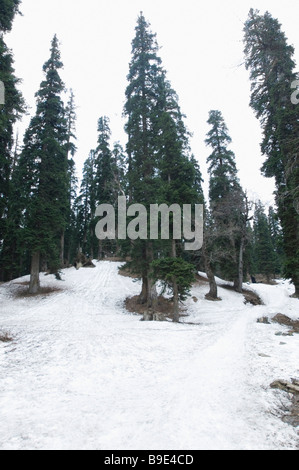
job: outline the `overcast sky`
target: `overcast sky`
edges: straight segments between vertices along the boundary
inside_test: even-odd
[[[154,33],[161,48],[160,55],[172,86],[179,95],[181,108],[186,117],[187,128],[194,134],[191,140],[192,151],[199,162],[205,179],[205,190],[207,191],[206,159],[211,151],[204,144],[205,136],[209,128],[206,122],[210,109],[219,109],[223,114],[233,141],[230,148],[235,152],[241,183],[252,198],[261,198],[266,205],[273,201],[274,181],[262,177],[260,171],[264,159],[260,151],[261,133],[260,124],[249,107],[250,91],[249,75],[244,66],[243,26],[250,8],[257,8],[263,13],[267,10],[280,21],[290,44],[294,45],[296,51],[295,60],[299,65],[299,37],[298,32],[299,0],[183,0],[76,0],[22,0],[21,9],[23,15],[16,18],[12,32],[5,38],[14,55],[16,75],[23,79],[21,87],[31,115],[35,112],[35,94],[43,78],[42,67],[48,58],[51,40],[56,32],[60,42],[64,69],[61,75],[67,87],[73,89],[77,107],[77,146],[76,165],[79,178],[83,163],[88,156],[90,150],[96,147],[98,118],[106,114],[111,120],[112,141],[119,141],[125,146],[127,139],[123,129],[125,123],[122,114],[125,98],[126,79],[131,55],[131,44],[138,15],[142,10]],[[29,115],[18,125],[21,136],[29,121]]]

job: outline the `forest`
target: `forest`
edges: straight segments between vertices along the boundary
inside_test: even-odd
[[[158,302],[156,284],[159,280],[173,297],[173,320],[179,322],[179,305],[188,295],[197,271],[205,272],[209,280],[210,290],[206,297],[210,302],[219,300],[215,276],[231,281],[236,291],[242,292],[243,282],[269,282],[278,277],[291,281],[295,287],[295,297],[299,298],[299,107],[294,96],[294,83],[298,80],[293,47],[289,44],[278,20],[270,14],[251,9],[244,25],[244,61],[251,83],[251,95],[247,99],[262,129],[261,151],[264,157],[262,173],[266,178],[275,178],[275,207],[266,207],[263,201],[252,201],[243,189],[238,176],[238,157],[231,149],[232,137],[221,109],[211,109],[207,118],[209,129],[205,142],[210,154],[207,161],[209,177],[209,198],[205,197],[202,186],[201,155],[193,155],[190,143],[190,132],[185,123],[185,116],[160,57],[157,38],[143,12],[139,14],[132,42],[131,60],[128,66],[127,87],[124,91],[125,107],[120,110],[126,118],[127,145],[124,149],[118,141],[112,142],[109,116],[100,116],[97,123],[98,139],[86,157],[82,175],[76,174],[76,98],[71,90],[66,103],[63,98],[66,88],[71,89],[72,84],[63,83],[60,72],[63,66],[58,37],[54,35],[42,68],[45,77],[36,93],[36,107],[22,141],[16,139],[15,126],[25,113],[26,104],[19,88],[21,77],[15,76],[13,52],[6,46],[5,35],[12,30],[14,17],[21,11],[21,0],[1,1],[0,20],[0,82],[4,85],[5,99],[0,108],[0,281],[5,282],[30,274],[29,294],[37,294],[40,288],[40,273],[47,272],[59,279],[62,269],[93,260],[118,259],[126,261],[126,269],[143,282],[138,302],[148,307],[145,319],[152,320]],[[179,240],[172,236],[167,241],[160,235],[158,240],[98,239],[95,228],[99,219],[96,215],[97,206],[108,203],[116,208],[119,196],[126,197],[128,206],[141,203],[147,209],[153,204],[204,205],[204,239],[202,249],[195,251],[184,251],[184,238]]]

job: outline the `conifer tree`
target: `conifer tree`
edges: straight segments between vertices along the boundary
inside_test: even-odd
[[[21,2],[21,0],[4,0],[1,2],[0,15],[0,32],[5,33],[11,31],[14,18],[16,14],[20,13],[19,8],[19,6]]]
[[[253,227],[254,239],[254,246],[253,248],[255,268],[257,273],[261,274],[266,276],[268,283],[270,280],[271,276],[273,276],[275,272],[276,267],[275,258],[275,253],[273,244],[271,236],[271,231],[268,219],[263,206],[259,200],[256,204],[254,215],[254,223]]]
[[[210,179],[210,187],[209,192],[211,221],[210,226],[210,242],[211,246],[206,248],[207,253],[210,253],[209,257],[212,262],[211,268],[213,271],[218,270],[219,275],[235,282],[235,288],[240,290],[239,270],[245,247],[242,243],[246,221],[244,223],[245,205],[245,196],[240,184],[237,174],[237,170],[234,153],[228,147],[231,142],[227,127],[220,111],[214,110],[209,113],[208,123],[211,128],[207,135],[206,144],[213,150],[207,160]],[[213,250],[213,256],[211,256],[211,250]]]
[[[73,210],[74,201],[76,196],[77,181],[76,174],[76,170],[74,158],[77,149],[74,141],[76,140],[75,132],[76,128],[75,125],[77,116],[76,115],[76,110],[74,92],[70,90],[69,100],[65,109],[65,116],[67,127],[66,152],[67,184],[68,196],[66,200],[66,205],[65,209],[66,219],[65,225],[62,229],[61,235],[60,258],[60,264],[63,268],[65,265],[70,263],[71,253],[74,249],[72,237],[75,229],[74,224],[75,216]]]
[[[274,251],[275,267],[275,275],[281,276],[283,272],[284,261],[283,242],[283,236],[282,231],[277,212],[271,205],[268,212],[268,220],[269,228],[271,236],[271,240]]]
[[[114,143],[112,151],[110,147],[110,140],[111,134],[109,117],[105,116],[98,119],[98,144],[96,150],[91,150],[88,158],[84,164],[83,175],[80,192],[76,200],[75,206],[78,238],[77,243],[77,249],[82,250],[84,254],[91,258],[97,257],[101,259],[104,253],[115,252],[118,247],[117,240],[113,242],[110,240],[97,240],[95,233],[95,228],[97,221],[95,214],[97,206],[104,204],[110,204],[116,208],[119,195],[125,195],[125,187],[124,182],[126,170],[125,165],[125,155],[122,147],[118,142]]]
[[[64,85],[59,75],[59,71],[63,65],[61,61],[58,40],[55,34],[52,42],[50,58],[44,65],[45,80],[41,83],[40,88],[36,95],[37,101],[36,115],[32,118],[24,138],[24,147],[20,158],[19,167],[24,194],[26,214],[25,241],[31,256],[31,268],[30,293],[37,293],[39,289],[39,273],[42,259],[52,272],[57,273],[60,265],[59,256],[59,249],[61,241],[61,234],[66,226],[69,191],[68,166],[66,155],[68,148],[68,129],[64,105],[61,96],[64,90]]]
[[[128,155],[128,179],[129,201],[142,204],[148,209],[150,204],[155,203],[158,186],[156,175],[156,154],[155,135],[153,131],[153,124],[156,119],[156,112],[159,84],[158,77],[162,75],[161,60],[158,54],[158,47],[155,35],[151,32],[150,27],[141,13],[138,19],[135,37],[132,42],[132,58],[129,71],[128,80],[129,84],[126,90],[126,101],[124,110],[127,120],[125,129],[128,135],[127,151]],[[150,265],[154,258],[154,250],[152,241],[137,240],[131,245],[133,261],[132,265],[135,272],[141,275],[143,284],[139,302],[146,303],[151,308],[156,302],[156,291],[151,275]]]
[[[263,174],[267,177],[274,177],[276,184],[276,200],[283,233],[283,247],[285,255],[284,275],[293,281],[295,288],[295,296],[299,297],[299,225],[298,202],[299,173],[298,154],[299,116],[299,107],[291,102],[292,83],[299,77],[295,74],[294,48],[289,45],[278,21],[267,12],[263,16],[259,11],[251,9],[244,30],[246,67],[250,72],[252,87],[251,99],[250,103],[263,128],[263,140],[261,144],[262,153],[266,158],[262,170]]]
[[[15,164],[14,145],[14,126],[25,110],[25,106],[23,98],[17,87],[21,81],[15,77],[13,65],[13,57],[4,40],[4,34],[11,30],[15,14],[19,11],[20,0],[8,0],[0,7],[0,74],[1,88],[4,94],[4,104],[0,104],[0,261],[0,280],[8,280],[11,276],[10,263],[15,256],[14,253],[15,249],[14,244],[10,242],[12,223],[12,207],[10,203],[13,189],[12,182],[12,173]]]
[[[115,183],[113,171],[113,158],[110,146],[111,131],[110,128],[110,122],[108,116],[103,116],[98,121],[98,145],[95,154],[95,164],[96,204],[113,204],[115,203],[113,187]]]
[[[177,95],[166,78],[164,73],[159,79],[159,96],[157,104],[157,118],[154,122],[154,132],[156,136],[157,158],[157,164],[159,179],[159,188],[157,194],[159,202],[168,205],[179,204],[181,208],[185,205],[203,204],[202,178],[199,166],[192,154],[190,157],[189,134],[185,126],[179,104]],[[183,259],[183,245],[182,240],[176,240],[172,233],[169,241],[160,242],[159,251],[164,250],[164,258],[152,262],[156,280],[159,273],[161,278],[172,289],[174,303],[173,318],[175,322],[179,321],[179,301],[183,299],[189,290],[194,279],[194,265]]]
[[[196,204],[202,196],[201,177],[199,170],[190,154],[188,135],[178,103],[178,98],[166,77],[158,52],[156,37],[151,30],[142,13],[138,19],[135,37],[132,44],[132,59],[128,78],[129,84],[126,91],[125,113],[127,117],[126,130],[128,134],[128,179],[129,201],[142,204],[148,209],[151,204]],[[179,321],[178,303],[180,292],[178,264],[183,264],[183,259],[178,259],[182,252],[182,240],[156,241],[148,239],[134,241],[131,245],[132,265],[143,281],[140,302],[147,304],[148,310],[154,311],[157,303],[155,284],[155,274],[165,272],[164,266],[168,266],[167,283],[171,279],[174,298],[174,320]],[[186,262],[185,269],[194,270],[193,266]],[[159,252],[160,260],[153,262]],[[146,318],[151,320],[151,315],[146,314]]]
[[[95,150],[91,150],[87,159],[84,163],[82,180],[80,188],[80,192],[75,202],[74,208],[76,219],[76,251],[80,253],[81,249],[83,253],[92,258],[94,257],[94,219],[96,207],[96,197],[95,174]]]

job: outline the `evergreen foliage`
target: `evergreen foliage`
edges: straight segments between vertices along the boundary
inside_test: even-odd
[[[60,266],[59,255],[60,251],[61,235],[66,228],[69,204],[69,170],[67,157],[69,148],[68,124],[64,105],[61,96],[64,91],[64,85],[59,75],[59,71],[63,66],[61,61],[58,40],[55,35],[51,45],[51,52],[49,60],[44,64],[43,69],[45,77],[36,95],[37,103],[36,115],[32,118],[24,138],[24,147],[20,157],[19,168],[21,185],[23,189],[24,207],[26,213],[25,220],[24,241],[35,262],[35,279],[37,279],[37,270],[42,258],[44,264],[48,266],[51,272],[57,273]],[[38,279],[34,286],[30,286],[32,292],[38,290]]]
[[[15,239],[13,240],[15,226],[17,215],[15,211],[17,207],[17,201],[14,197],[14,186],[12,180],[17,156],[14,147],[15,142],[14,135],[14,126],[17,121],[21,117],[25,110],[25,104],[21,92],[17,89],[20,81],[14,74],[14,62],[12,53],[8,48],[4,40],[4,33],[11,30],[14,17],[18,10],[20,0],[5,0],[0,6],[0,80],[4,86],[5,103],[0,105],[0,280],[7,280],[12,278],[16,273],[14,267],[16,262],[15,257]]]
[[[24,101],[18,89],[19,80],[14,75],[13,58],[3,39],[5,33],[11,30],[14,16],[19,12],[20,0],[3,0],[0,7],[0,79],[5,85],[5,104],[0,106],[0,280],[7,280],[31,272],[30,293],[39,291],[39,273],[41,269],[59,275],[59,269],[70,265],[79,254],[99,259],[118,254],[130,258],[129,267],[143,281],[139,301],[147,306],[145,318],[150,319],[158,308],[156,284],[158,280],[173,297],[173,321],[180,321],[179,303],[189,296],[196,269],[206,270],[210,284],[209,300],[218,300],[215,274],[234,282],[235,289],[242,293],[243,281],[247,274],[260,274],[269,279],[282,274],[293,280],[298,295],[299,284],[298,201],[299,176],[298,163],[299,107],[291,103],[291,84],[298,78],[294,70],[294,48],[289,46],[279,23],[268,12],[264,15],[251,9],[244,29],[246,65],[252,82],[251,105],[264,128],[261,146],[265,159],[262,171],[265,177],[275,177],[277,209],[271,207],[267,215],[262,203],[258,202],[251,218],[251,204],[239,181],[235,154],[230,148],[232,140],[221,112],[216,110],[209,111],[209,130],[204,143],[212,150],[207,160],[209,177],[209,205],[204,199],[200,166],[190,147],[190,137],[176,92],[172,87],[163,66],[156,37],[142,13],[138,17],[132,48],[124,106],[125,128],[128,139],[125,151],[118,141],[112,144],[109,116],[100,117],[97,124],[98,140],[85,162],[79,189],[75,171],[76,137],[76,110],[74,92],[70,91],[68,104],[64,105],[63,96],[66,90],[60,76],[62,67],[58,39],[54,36],[49,60],[43,66],[44,78],[36,95],[36,111],[25,134],[21,151],[14,137],[14,125],[24,111]],[[170,239],[163,238],[160,212],[158,239],[140,239],[98,240],[95,233],[97,205],[108,204],[115,207],[117,230],[118,218],[118,196],[126,196],[127,205],[142,204],[150,215],[151,205],[163,206],[205,204],[204,246],[200,252],[184,251],[185,236],[174,238],[174,213],[170,211]],[[195,225],[195,212],[192,212],[192,230]],[[136,218],[127,217],[127,224]]]
[[[261,144],[262,151],[266,158],[262,170],[265,177],[274,177],[276,184],[276,198],[283,234],[283,247],[285,255],[284,272],[285,277],[292,280],[296,289],[296,295],[299,296],[299,227],[298,200],[299,175],[298,154],[299,116],[299,108],[291,102],[291,85],[298,77],[294,70],[296,66],[293,59],[294,48],[287,43],[287,39],[277,19],[273,18],[267,11],[263,16],[256,10],[251,9],[244,29],[246,66],[249,71],[252,84],[251,106],[260,120],[263,127],[263,140]]]
[[[20,13],[19,8],[19,6],[21,2],[21,0],[1,0],[0,9],[0,33],[3,32],[7,32],[11,31],[14,18],[16,14]]]
[[[228,133],[228,130],[221,112],[217,110],[214,110],[209,113],[208,123],[211,128],[207,135],[206,144],[213,150],[207,160],[210,179],[210,187],[209,192],[211,221],[210,222],[210,240],[206,250],[209,252],[213,251],[214,255],[209,257],[213,260],[211,266],[213,270],[226,279],[237,282],[238,278],[238,265],[241,241],[246,221],[245,195],[241,187],[237,174],[237,170],[234,153],[228,147],[232,140]]]
[[[268,281],[270,281],[272,276],[274,276],[276,268],[276,264],[275,253],[273,244],[271,236],[271,232],[269,222],[263,206],[260,200],[256,205],[255,209],[254,218],[253,231],[254,241],[253,248],[254,264],[256,273],[260,274],[265,275]]]
[[[129,202],[136,202],[143,205],[148,209],[151,204],[194,204],[202,200],[201,175],[194,158],[190,156],[189,135],[185,127],[177,96],[166,77],[158,51],[156,36],[151,32],[150,27],[141,13],[138,19],[135,38],[132,43],[132,57],[128,79],[129,83],[126,92],[125,114],[127,118],[126,131],[128,135],[127,151],[128,155],[128,180]],[[181,252],[180,244],[172,240],[167,242],[147,240],[138,240],[130,245],[132,261],[131,265],[135,272],[139,274],[143,281],[143,286],[140,301],[146,303],[149,308],[155,308],[156,295],[153,283],[153,266],[158,271],[158,266],[171,256],[173,259],[173,269],[168,273],[174,286],[175,308],[175,319],[177,319],[178,290],[176,269],[178,252]],[[161,259],[152,264],[158,252],[163,255]]]

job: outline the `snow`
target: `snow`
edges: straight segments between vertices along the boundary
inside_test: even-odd
[[[127,313],[123,305],[125,298],[140,293],[140,283],[117,274],[120,263],[96,262],[96,269],[68,269],[63,272],[63,282],[56,281],[52,276],[41,276],[42,285],[60,288],[57,292],[37,297],[20,297],[15,295],[27,277],[0,286],[0,330],[9,332],[15,339],[12,343],[0,343],[0,450],[243,450],[298,450],[298,430],[281,420],[281,406],[289,404],[289,396],[281,391],[271,389],[270,384],[277,379],[299,378],[298,362],[299,336],[275,336],[276,332],[285,332],[288,328],[275,324],[268,325],[256,323],[258,318],[282,313],[298,320],[298,300],[290,298],[292,286],[281,281],[278,286],[258,285],[245,286],[259,294],[266,305],[256,307],[244,304],[243,296],[219,286],[220,303],[205,301],[208,285],[195,285],[186,305],[188,315],[180,325],[169,322],[140,322],[140,316]]]

